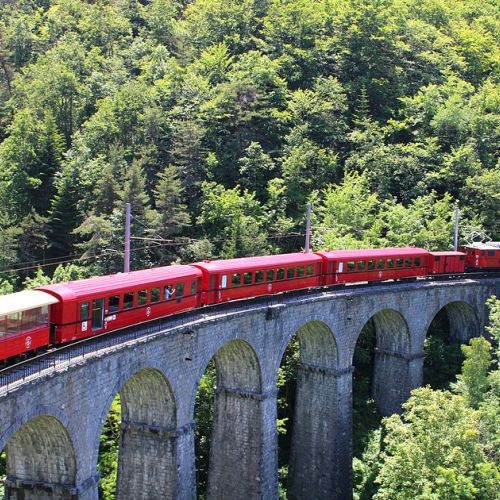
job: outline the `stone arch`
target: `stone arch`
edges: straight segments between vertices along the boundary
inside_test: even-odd
[[[116,499],[133,498],[137,500],[155,498],[174,499],[176,495],[177,481],[176,424],[176,404],[171,385],[161,371],[151,368],[144,368],[128,378],[119,391],[121,404],[121,420]]]
[[[408,397],[413,384],[411,374],[412,364],[414,360],[422,357],[422,353],[412,354],[412,343],[407,321],[400,312],[394,309],[382,309],[371,316],[364,326],[365,328],[371,320],[374,329],[376,342],[374,356],[371,390],[373,399],[382,415],[389,415],[400,411],[401,405]]]
[[[266,395],[262,393],[262,384],[260,363],[256,352],[248,342],[237,339],[226,343],[219,348],[212,358],[216,368],[216,383],[213,407],[213,419],[211,433],[208,470],[208,481],[206,498],[259,498],[263,487],[261,480],[262,473],[261,468],[266,467],[262,459],[263,441],[263,408],[266,404]]]
[[[242,340],[234,340],[225,344],[218,350],[214,356],[215,363],[217,371],[217,390],[232,389],[236,389],[258,393],[261,389],[261,373],[260,364],[256,353],[252,347],[246,342]]]
[[[322,321],[314,320],[303,325],[297,330],[296,335],[299,341],[300,347],[300,359],[301,363],[307,363],[308,365],[332,369],[337,368],[338,360],[338,354],[337,345],[333,333],[328,325]]]
[[[467,302],[456,300],[449,302],[442,307],[442,303],[432,312],[423,332],[422,344],[425,348],[426,357],[423,364],[422,375],[423,382],[437,389],[447,388],[460,371],[464,359],[460,348],[460,344],[468,343],[470,339],[480,335],[480,324],[476,312]]]
[[[64,425],[55,417],[48,415],[39,415],[28,421],[13,434],[6,446],[7,460],[6,498],[22,498],[26,500],[70,498],[76,491],[76,457],[74,447],[69,434]]]
[[[122,420],[145,424],[151,426],[155,426],[175,429],[176,423],[176,404],[171,385],[165,377],[158,369],[146,368],[132,375],[122,387],[120,391],[121,404],[122,408]]]
[[[330,327],[323,321],[313,320],[304,324],[295,332],[300,348],[300,357],[297,376],[289,466],[288,489],[288,498],[293,499],[309,498],[324,499],[348,497],[350,489],[350,465],[346,460],[342,460],[342,453],[350,449],[350,412],[344,410],[350,406],[351,369],[339,369],[339,359],[336,339]]]
[[[480,335],[480,325],[478,316],[471,305],[464,301],[456,300],[448,303],[440,308],[432,317],[427,327],[426,331],[428,331],[433,321],[439,313],[444,312],[448,321],[449,333],[449,340],[458,343],[467,343],[470,339]]]

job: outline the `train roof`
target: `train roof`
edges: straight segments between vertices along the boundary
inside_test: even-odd
[[[500,249],[500,242],[495,242],[491,241],[489,242],[484,243],[482,242],[478,242],[470,244],[463,245],[464,248],[471,248],[483,250],[496,250]]]
[[[201,270],[188,265],[174,265],[129,272],[130,273],[121,273],[56,284],[42,286],[37,289],[43,291],[62,299],[69,300],[76,300],[86,297],[101,296],[114,291],[133,289],[144,286],[163,281],[167,282],[182,278],[187,278],[191,277],[196,278],[202,276]]]
[[[222,272],[239,271],[280,266],[315,263],[316,262],[321,262],[321,258],[313,253],[298,252],[296,253],[239,258],[234,259],[207,261],[192,264],[195,266],[209,272]]]
[[[442,256],[462,256],[466,255],[462,252],[456,251],[430,251],[429,253],[433,255]]]
[[[427,250],[415,247],[405,247],[401,248],[390,248],[368,249],[346,250],[330,250],[315,252],[328,260],[349,259],[360,259],[401,257],[410,256],[421,256],[430,255]]]
[[[58,302],[59,299],[47,293],[37,290],[27,290],[6,295],[0,296],[0,316],[4,316],[6,315],[33,309],[44,306],[47,306]]]

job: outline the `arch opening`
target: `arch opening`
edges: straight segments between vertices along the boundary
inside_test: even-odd
[[[409,331],[406,321],[400,313],[391,309],[384,309],[372,316],[365,324],[357,340],[353,358],[354,371],[353,376],[353,396],[354,456],[360,456],[365,448],[373,430],[379,427],[382,416],[391,414],[399,411],[401,405],[408,397],[407,387],[409,354],[411,349]]]
[[[429,385],[434,389],[448,389],[452,383],[456,381],[456,377],[460,372],[464,358],[460,345],[466,343],[472,338],[479,336],[480,332],[479,322],[475,313],[470,305],[461,301],[455,301],[444,306],[434,316],[427,330],[424,342],[424,354],[423,381],[424,385]]]
[[[277,424],[278,428],[278,458],[280,495],[289,499],[302,498],[329,498],[343,487],[339,484],[338,453],[338,440],[341,430],[339,403],[342,399],[339,389],[343,375],[350,377],[350,372],[343,373],[339,368],[337,345],[333,334],[328,325],[321,321],[310,321],[304,325],[293,335],[284,352],[278,374]],[[348,475],[344,475],[343,482],[350,483]]]
[[[262,394],[260,365],[255,351],[246,341],[234,340],[223,345],[210,360],[199,382],[196,396],[194,412],[196,425],[195,436],[196,470],[197,492],[198,498],[218,498],[222,495],[227,498],[258,496],[261,441],[261,415]]]
[[[7,443],[4,456],[5,462],[5,496],[9,496],[24,498],[28,500],[40,498],[43,493],[44,498],[59,498],[61,491],[70,490],[75,487],[76,477],[76,457],[72,441],[65,427],[57,418],[47,415],[41,415],[30,420],[14,433]]]
[[[353,357],[353,465],[355,470],[353,483],[354,490],[360,498],[370,498],[376,490],[375,478],[370,467],[366,467],[375,450],[379,449],[382,437],[380,431],[381,421],[384,416],[400,411],[400,406],[407,398],[411,389],[410,372],[414,361],[410,355],[411,345],[408,325],[402,315],[397,310],[385,309],[374,314],[364,325],[357,340]],[[360,463],[365,465],[360,469],[356,465]]]
[[[171,498],[175,497],[176,479],[176,453],[174,439],[176,428],[176,406],[172,390],[167,380],[159,370],[148,368],[136,373],[126,381],[114,399],[104,422],[99,449],[98,468],[101,475],[99,486],[99,494],[104,500],[128,496],[137,499],[160,498]]]

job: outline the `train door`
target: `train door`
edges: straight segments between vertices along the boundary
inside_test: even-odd
[[[103,328],[104,320],[104,297],[99,299],[93,299],[92,318],[92,330],[98,330]]]

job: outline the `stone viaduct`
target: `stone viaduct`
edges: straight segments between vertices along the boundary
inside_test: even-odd
[[[374,398],[383,415],[397,411],[412,390],[422,384],[424,338],[435,315],[445,307],[452,337],[460,342],[482,333],[487,318],[486,299],[500,291],[500,278],[483,280],[465,279],[453,282],[423,282],[310,292],[259,299],[191,313],[183,324],[172,325],[166,319],[158,331],[100,347],[85,355],[54,363],[52,369],[38,370],[18,383],[0,386],[0,450],[7,451],[6,499],[30,500],[57,499],[97,500],[97,464],[100,436],[111,404],[117,394],[121,394],[122,414],[117,493],[119,500],[196,499],[194,420],[195,398],[199,381],[212,357],[217,371],[207,499],[277,499],[277,372],[287,345],[296,334],[301,346],[290,466],[289,499],[346,499],[351,497],[352,428],[352,359],[357,340],[364,325],[372,318],[376,332],[375,366],[371,384]]]

